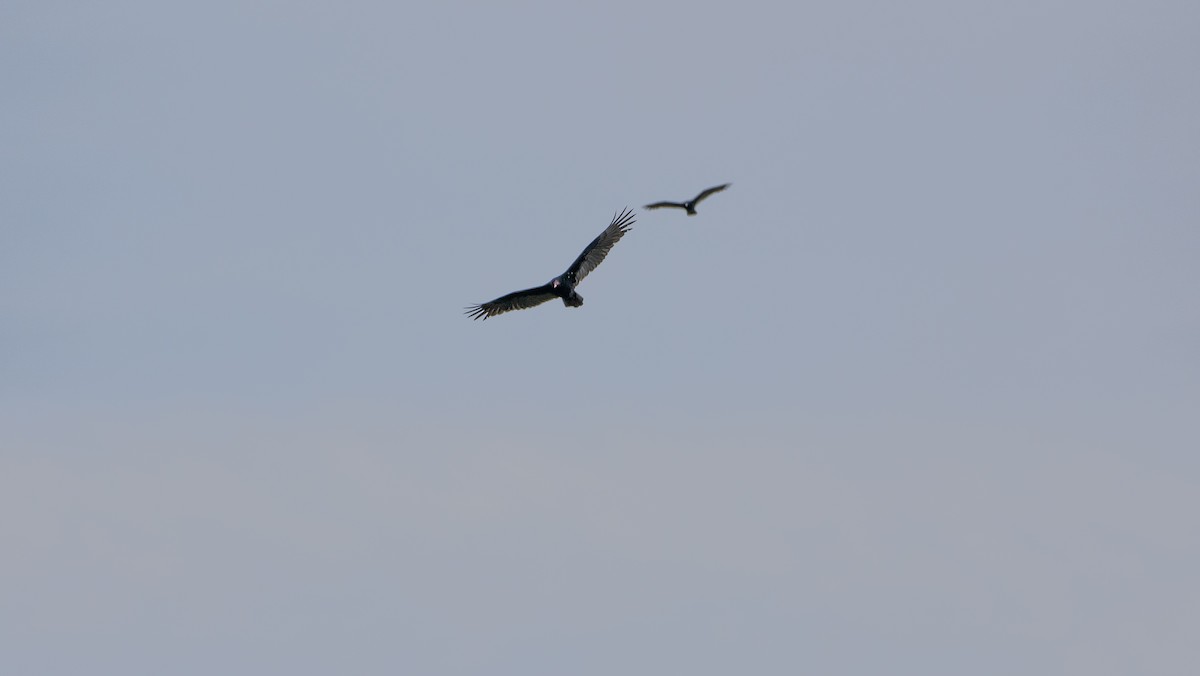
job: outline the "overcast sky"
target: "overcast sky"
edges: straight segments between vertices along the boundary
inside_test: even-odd
[[[1200,650],[1200,3],[1094,0],[609,3],[197,2],[6,2],[0,8],[0,673],[13,674],[1195,674]],[[476,322],[462,308],[550,280],[624,207],[686,197],[724,181],[734,186],[702,203],[699,215],[638,210],[636,225],[580,287],[583,308],[552,304]]]

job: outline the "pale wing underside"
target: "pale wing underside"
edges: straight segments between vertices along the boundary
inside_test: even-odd
[[[566,272],[566,276],[573,276],[572,284],[578,284],[605,259],[611,249],[624,235],[635,221],[632,209],[627,208],[621,212],[615,215],[608,227],[587,246]]]

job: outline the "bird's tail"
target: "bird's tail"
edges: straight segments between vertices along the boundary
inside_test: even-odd
[[[572,290],[570,295],[563,298],[564,305],[570,307],[579,307],[583,305],[583,300],[582,296]]]

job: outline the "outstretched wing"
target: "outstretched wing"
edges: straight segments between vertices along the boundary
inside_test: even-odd
[[[486,319],[509,311],[525,309],[539,305],[556,297],[551,288],[551,284],[519,291],[507,294],[489,302],[466,308],[466,314],[474,319]]]
[[[642,207],[649,210],[667,207],[671,207],[683,209],[686,209],[686,205],[681,203],[666,201],[661,201],[652,204],[648,204]]]
[[[580,282],[596,267],[602,262],[612,248],[623,236],[634,222],[634,215],[632,210],[628,208],[616,215],[608,227],[588,245],[568,269],[565,274],[573,285]]]
[[[722,185],[711,187],[701,192],[693,201],[694,206],[710,195],[722,191],[729,187],[732,183],[727,183]]]

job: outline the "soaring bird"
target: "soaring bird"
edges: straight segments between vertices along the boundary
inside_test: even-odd
[[[666,207],[671,207],[685,209],[688,215],[693,217],[697,213],[695,209],[697,204],[712,194],[722,191],[729,187],[732,183],[730,183],[708,188],[700,193],[693,199],[682,203],[666,201],[662,201],[646,205],[644,209],[656,209]]]
[[[574,288],[594,269],[601,263],[615,244],[623,237],[635,220],[631,209],[627,208],[615,216],[605,230],[588,245],[565,272],[544,285],[507,294],[488,302],[466,308],[466,314],[474,319],[486,319],[506,312],[534,307],[557,297],[568,307],[580,307],[583,303],[583,299]]]

